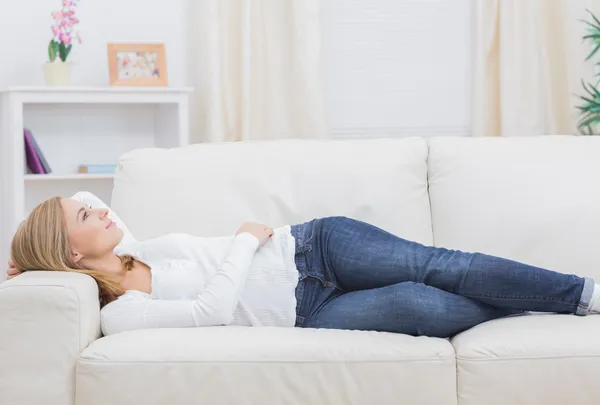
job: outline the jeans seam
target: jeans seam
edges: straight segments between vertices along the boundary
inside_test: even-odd
[[[303,247],[309,247],[308,245],[310,245],[310,248],[312,251],[312,242],[314,238],[316,232],[315,231],[316,226],[315,226],[317,222],[315,221],[310,228],[311,228],[311,232],[309,237],[304,241],[303,242]]]
[[[329,255],[327,254],[325,258],[323,258],[325,266],[330,268],[325,270],[329,270],[333,278],[333,280],[329,282],[325,280],[327,278],[324,276],[322,281],[321,281],[324,286],[328,288],[332,288],[344,294],[346,291],[340,288],[340,284],[336,273],[330,263]],[[331,226],[330,231],[327,236],[327,240],[324,246],[329,246],[329,240],[331,236],[331,232],[334,227],[338,222],[342,221],[346,217],[337,216],[332,222]],[[324,275],[326,273],[323,271],[319,272]]]
[[[498,295],[494,296],[485,294],[477,295],[470,294],[466,295],[466,294],[462,295],[469,298],[478,299],[485,298],[492,299],[515,300],[513,301],[522,300],[526,300],[540,302],[549,302],[556,303],[578,307],[581,302],[576,303],[568,302],[550,297],[521,296],[510,296]],[[482,256],[482,253],[476,252],[471,255],[468,262],[467,271],[465,271],[461,280],[461,285],[466,277],[466,274],[471,267],[472,261],[478,256]]]
[[[481,294],[482,295],[470,294],[462,294],[462,293],[458,295],[461,295],[465,297],[474,299],[483,298],[498,299],[513,300],[530,300],[544,302],[554,302],[564,304],[575,305],[579,305],[574,303],[558,300],[551,298],[536,297],[528,296],[504,296]]]

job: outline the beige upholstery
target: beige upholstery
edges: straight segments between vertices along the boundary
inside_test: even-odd
[[[600,278],[600,137],[539,136],[533,137],[499,138],[435,138],[429,140],[428,169],[433,228],[436,245],[468,251],[476,251],[501,256],[558,271]]]
[[[111,207],[124,219],[135,236],[142,239],[175,231],[187,232],[203,236],[228,235],[236,231],[240,224],[247,221],[261,221],[277,226],[302,222],[318,217],[334,215],[344,215],[361,219],[407,238],[429,244],[433,243],[427,187],[427,143],[419,138],[390,140],[322,141],[287,140],[283,141],[223,144],[200,144],[181,149],[159,149],[134,151],[123,156],[121,160],[122,171],[116,176]]]
[[[98,292],[96,284],[90,277],[81,274],[46,272],[30,272],[0,284],[0,404],[22,405],[39,404],[57,405],[62,404],[72,404],[74,399],[76,358],[89,344],[100,337],[100,326]]]
[[[387,333],[281,328],[249,328],[227,327],[184,330],[150,330],[114,335],[98,340],[81,354],[77,372],[77,403],[88,405],[123,404],[138,403],[147,405],[178,404],[364,404],[368,403],[387,404],[408,403],[430,405],[455,403],[456,391],[454,351],[448,340],[412,337]],[[422,390],[421,383],[430,379],[436,380],[435,390]]]
[[[505,257],[561,272],[596,277],[600,283],[600,189],[598,181],[600,170],[600,137],[542,136],[520,138],[438,138],[429,140],[429,187],[434,235],[436,245],[468,251],[477,251]],[[542,316],[523,316],[492,321],[460,334],[452,341],[457,353],[459,405],[534,405],[595,404],[600,402],[600,316],[580,317],[551,314]]]
[[[597,405],[600,400],[600,315],[587,317],[541,314],[511,317],[482,324],[449,340],[373,332],[317,330],[288,328],[214,328],[142,330],[98,338],[98,306],[96,285],[86,276],[37,272],[0,285],[0,404],[22,405],[243,404],[512,405]],[[166,232],[187,232],[204,236],[232,234],[243,221],[261,221],[277,226],[329,215],[344,215],[367,221],[406,238],[429,244],[497,255],[560,271],[600,277],[600,189],[597,178],[600,171],[600,137],[556,137],[518,138],[458,138],[454,137],[329,141],[287,141],[196,145],[181,149],[147,149],[124,154],[115,182],[112,206],[136,237],[142,239]]]
[[[582,404],[596,404],[600,395],[600,385],[598,381],[600,374],[600,316],[581,317],[566,315],[545,314],[511,317],[492,321],[482,324],[455,337],[452,341],[457,357],[457,378],[460,405],[505,405],[524,405],[541,404],[547,405]]]

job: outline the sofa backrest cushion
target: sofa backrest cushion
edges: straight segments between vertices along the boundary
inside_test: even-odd
[[[428,139],[429,151],[429,188],[435,245],[466,251],[475,251],[505,257],[561,272],[600,277],[600,137],[556,136],[533,136],[529,137],[476,138],[442,137]]]
[[[244,221],[267,223],[274,227],[307,221],[317,217],[342,215],[365,221],[405,238],[429,244],[433,244],[427,184],[427,144],[420,138],[400,139],[352,140],[288,140],[265,142],[198,144],[176,149],[148,149],[132,151],[120,157],[120,170],[116,175],[111,206],[122,218],[137,239],[143,239],[171,232],[184,232],[202,236],[221,236],[233,234]]]

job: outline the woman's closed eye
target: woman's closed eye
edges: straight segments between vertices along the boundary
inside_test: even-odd
[[[87,211],[86,209],[86,211],[83,212],[83,218],[82,218],[84,222],[89,216],[89,214],[87,210],[89,210],[91,209],[91,206],[90,206],[86,204]]]

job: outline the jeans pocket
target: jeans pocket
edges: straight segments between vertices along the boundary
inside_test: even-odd
[[[291,233],[295,240],[295,253],[298,254],[309,252],[313,249],[313,242],[315,235],[315,223],[317,220],[315,220],[292,226]]]

